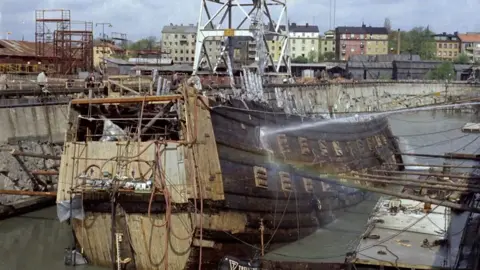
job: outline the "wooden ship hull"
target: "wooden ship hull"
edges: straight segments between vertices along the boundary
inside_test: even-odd
[[[346,209],[364,200],[366,192],[344,187],[325,174],[339,174],[378,168],[398,170],[393,164],[401,163],[397,144],[385,119],[375,119],[365,122],[317,125],[302,129],[270,134],[267,129],[308,122],[299,116],[289,115],[265,105],[235,101],[222,102],[195,95],[189,87],[182,95],[147,97],[97,99],[72,101],[69,115],[70,119],[60,171],[57,203],[64,206],[75,200],[80,200],[83,215],[75,216],[73,207],[69,210],[77,245],[90,263],[105,266],[121,264],[128,269],[198,269],[200,263],[203,269],[217,269],[222,262],[228,265],[230,258],[242,259],[248,269],[259,269],[259,260],[266,251],[295,241],[311,234],[340,215]],[[124,133],[105,132],[108,125],[105,118],[120,127]]]

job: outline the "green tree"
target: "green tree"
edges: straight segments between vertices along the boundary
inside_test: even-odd
[[[462,53],[458,55],[454,61],[457,64],[468,64],[470,61],[469,57],[466,54]]]
[[[436,45],[435,41],[433,37],[434,33],[427,27],[416,27],[408,31],[400,31],[400,53],[410,53],[414,55],[418,55],[424,60],[431,60],[436,58]],[[396,52],[397,48],[398,36],[398,31],[392,31],[389,35],[389,46],[390,50]]]
[[[317,52],[313,50],[311,50],[308,54],[308,62],[310,63],[314,63],[318,62],[318,59]]]
[[[455,75],[455,73],[453,63],[449,62],[443,62],[443,63],[439,65],[434,69],[428,72],[427,77],[428,79],[433,80],[450,80],[454,79]]]
[[[322,62],[325,61],[325,58],[323,54],[319,54],[318,57],[318,62]]]
[[[293,63],[308,63],[308,59],[306,57],[302,56],[299,56],[293,59],[292,60]]]
[[[132,43],[128,46],[128,49],[133,50],[150,50],[159,49],[157,38],[153,36],[149,36],[151,37],[144,38]]]
[[[335,58],[335,53],[331,52],[325,52],[323,55],[325,60],[330,61],[334,60]]]

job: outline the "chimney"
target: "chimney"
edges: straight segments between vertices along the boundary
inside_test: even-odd
[[[456,36],[458,36],[458,31],[455,31],[454,34]]]
[[[306,23],[306,27],[310,26],[308,25],[310,24]]]
[[[295,28],[296,27],[296,23],[293,23],[292,22],[291,27]]]

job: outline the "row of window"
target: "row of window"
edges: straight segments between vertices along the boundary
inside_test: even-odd
[[[174,61],[179,61],[183,62],[185,58],[185,61],[189,61],[189,59],[191,59],[190,61],[194,62],[194,57],[188,58],[190,57],[184,57],[186,58],[182,57],[174,57]]]
[[[350,39],[352,39],[356,37],[359,37],[359,39],[364,39],[367,37],[363,34],[359,34],[355,35],[356,34],[352,34],[346,35],[348,34],[342,34],[342,39],[352,38]],[[371,35],[367,35],[367,36],[369,39],[373,39],[373,35],[369,34]]]
[[[451,44],[453,43],[438,43],[438,48],[445,48],[454,49],[458,49],[458,45],[457,43]]]
[[[446,57],[448,55],[450,57],[454,57],[458,56],[458,52],[454,52],[450,51],[448,53],[445,51],[441,52],[438,52],[437,55],[440,56]]]

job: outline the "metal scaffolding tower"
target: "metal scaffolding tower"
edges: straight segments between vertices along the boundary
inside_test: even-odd
[[[194,75],[200,70],[206,70],[216,74],[218,65],[223,62],[231,77],[233,75],[235,43],[239,41],[248,40],[248,50],[251,55],[252,62],[247,67],[260,75],[286,75],[290,76],[291,72],[290,64],[289,31],[286,0],[200,0],[201,5],[196,38],[195,57],[193,71]],[[221,53],[216,56],[206,47],[207,39],[223,39]],[[278,60],[274,61],[275,52],[270,52],[269,41],[275,44]]]

